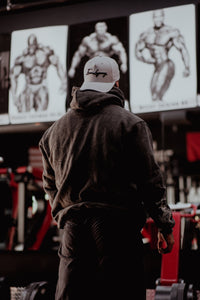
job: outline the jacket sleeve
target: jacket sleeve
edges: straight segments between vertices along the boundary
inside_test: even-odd
[[[172,214],[171,210],[168,205],[166,199],[166,190],[163,179],[161,171],[159,167],[154,158],[153,149],[152,144],[153,146],[152,136],[150,131],[146,123],[144,121],[140,122],[135,125],[134,135],[133,140],[134,138],[134,151],[136,159],[134,163],[137,164],[137,168],[138,172],[136,180],[137,182],[139,198],[142,200],[147,211],[154,221],[156,225],[163,234],[171,233],[173,228],[175,224]]]
[[[43,168],[43,185],[44,189],[48,196],[51,206],[53,203],[53,201],[57,193],[57,188],[56,188],[54,171],[49,161],[50,157],[49,150],[48,152],[47,147],[44,146],[44,142],[41,140],[39,143],[39,147],[42,154]]]

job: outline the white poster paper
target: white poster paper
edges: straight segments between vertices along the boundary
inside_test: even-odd
[[[15,124],[53,121],[56,120],[64,114],[66,110],[65,107],[66,101],[67,85],[66,66],[67,44],[68,26],[48,26],[50,27],[45,27],[16,31],[13,32],[11,38],[10,76],[10,81],[11,85],[9,93],[9,114],[11,123]]]
[[[129,39],[130,43],[130,102],[131,110],[135,113],[140,113],[180,109],[197,106],[196,50],[195,4],[179,6],[130,15],[130,35]]]

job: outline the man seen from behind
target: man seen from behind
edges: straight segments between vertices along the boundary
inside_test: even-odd
[[[165,188],[160,170],[154,159],[152,147],[152,138],[150,130],[144,120],[124,109],[124,94],[119,88],[120,71],[116,61],[109,57],[100,56],[90,59],[84,66],[84,81],[81,87],[73,89],[71,107],[64,116],[53,124],[44,134],[40,142],[44,168],[43,177],[44,188],[49,197],[53,216],[57,223],[59,228],[63,229],[62,241],[59,251],[60,261],[56,295],[56,300],[112,300],[145,299],[145,291],[141,232],[146,220],[146,211],[152,217],[159,230],[158,239],[158,248],[160,253],[172,251],[174,240],[172,231],[174,224],[171,211],[166,202],[165,195]],[[162,250],[162,240],[167,242],[167,249]]]

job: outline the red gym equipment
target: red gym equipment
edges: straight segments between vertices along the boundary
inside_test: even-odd
[[[175,221],[175,226],[173,232],[175,243],[171,252],[172,253],[164,254],[162,256],[161,263],[161,267],[160,278],[156,282],[156,287],[154,300],[189,300],[196,299],[196,290],[192,284],[186,284],[183,280],[179,278],[179,261],[180,255],[181,233],[181,219],[184,218],[189,219],[193,222],[199,222],[194,219],[196,215],[196,209],[197,209],[195,205],[190,205],[190,209],[193,210],[189,213],[185,213],[184,210],[177,211],[173,211],[173,217]],[[156,231],[154,221],[150,218],[149,218],[142,232],[143,236],[149,239],[151,244],[152,248],[155,247],[155,243],[156,239],[155,235]],[[154,298],[148,299],[146,300],[151,300]]]

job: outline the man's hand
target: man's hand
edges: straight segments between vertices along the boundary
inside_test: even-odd
[[[158,251],[160,254],[164,254],[169,253],[171,252],[175,241],[174,240],[173,234],[172,233],[168,234],[164,237],[162,233],[160,232],[158,232],[158,240],[157,245]]]

